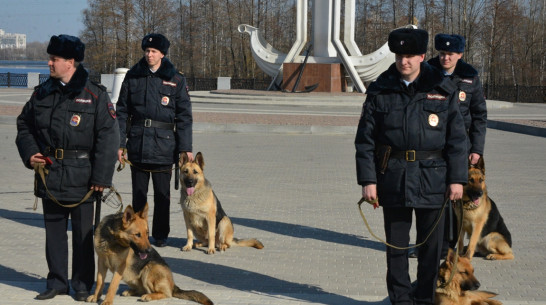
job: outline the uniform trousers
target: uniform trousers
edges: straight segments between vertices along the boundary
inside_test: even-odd
[[[68,270],[68,219],[71,218],[72,238],[72,270],[71,285],[74,291],[90,291],[94,283],[95,262],[94,257],[93,234],[94,206],[92,202],[86,202],[72,208],[68,208],[62,207],[50,199],[42,199],[43,206],[46,238],[46,259],[49,271],[47,277],[47,289],[54,289],[63,292],[69,293]],[[75,202],[67,202],[59,201],[63,204],[72,204]]]
[[[412,225],[412,215],[414,210],[416,217],[417,243],[424,240],[431,230],[433,231],[426,243],[419,248],[416,289],[412,292],[412,286],[409,274],[408,250],[401,250],[388,247],[386,251],[387,263],[387,287],[390,300],[393,305],[411,305],[434,304],[434,298],[444,230],[445,214],[434,229],[434,223],[442,209],[431,209],[395,207],[393,208],[383,208],[385,234],[387,243],[401,247],[408,247],[410,239],[410,229]]]
[[[164,165],[136,163],[131,167],[132,187],[132,194],[133,192],[132,204],[135,211],[141,211],[147,202],[147,196],[150,177],[151,175],[154,193],[154,203],[152,229],[152,236],[155,240],[162,239],[167,239],[170,232],[170,184],[172,173],[172,165]]]

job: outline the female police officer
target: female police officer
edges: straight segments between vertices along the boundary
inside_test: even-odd
[[[440,71],[423,62],[427,48],[428,32],[419,29],[405,28],[392,31],[389,35],[388,44],[391,51],[396,54],[396,61],[369,86],[355,140],[357,180],[362,187],[362,197],[369,202],[376,202],[383,207],[385,233],[387,242],[399,247],[406,247],[409,243],[409,233],[412,223],[412,214],[415,210],[418,240],[424,239],[424,235],[433,231],[429,239],[420,249],[417,272],[417,286],[413,296],[408,269],[408,250],[387,247],[387,286],[391,304],[433,304],[443,229],[443,216],[436,228],[432,225],[439,215],[445,196],[452,200],[461,199],[463,185],[467,179],[467,160],[466,137],[463,120],[458,108],[453,83],[443,77]]]

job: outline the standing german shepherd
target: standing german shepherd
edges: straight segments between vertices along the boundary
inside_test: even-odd
[[[173,278],[170,268],[155,249],[150,245],[148,237],[148,224],[147,219],[148,203],[141,212],[135,213],[132,206],[127,206],[124,212],[104,217],[96,229],[94,244],[98,259],[98,268],[95,294],[88,297],[87,302],[97,302],[102,295],[107,269],[114,273],[104,301],[100,305],[112,305],[121,280],[128,284],[130,289],[123,292],[122,296],[133,296],[140,295],[142,301],[149,301],[172,297],[194,301],[202,304],[213,305],[212,301],[199,291],[186,291],[182,290],[174,284]]]
[[[240,240],[233,237],[234,230],[231,221],[222,208],[220,202],[214,193],[211,184],[205,177],[203,171],[205,165],[203,155],[199,151],[193,161],[189,161],[187,154],[185,152],[180,161],[181,179],[181,196],[180,203],[182,207],[187,231],[187,242],[181,251],[190,251],[193,247],[193,243],[194,237],[198,239],[197,247],[208,246],[207,254],[211,254],[215,253],[215,245],[218,245],[219,250],[223,251],[235,244],[241,246],[253,247],[259,249],[264,247],[262,243],[256,239],[252,239]]]
[[[476,250],[489,260],[507,260],[515,258],[511,248],[512,244],[511,235],[505,224],[503,219],[494,201],[489,198],[485,181],[485,167],[483,157],[481,157],[477,165],[470,165],[468,172],[469,178],[467,183],[464,187],[462,202],[463,206],[463,216],[458,207],[454,208],[459,224],[462,218],[463,231],[458,241],[459,250],[463,251],[465,233],[469,235],[469,243],[465,255],[467,258],[472,259]]]
[[[489,299],[497,294],[485,291],[476,291],[480,287],[480,283],[474,275],[474,269],[469,259],[465,257],[461,257],[455,262],[454,250],[449,249],[446,259],[441,265],[439,269],[435,299],[435,305],[475,305],[479,304],[486,305],[503,305],[500,301]],[[451,277],[455,264],[457,265],[456,273]]]

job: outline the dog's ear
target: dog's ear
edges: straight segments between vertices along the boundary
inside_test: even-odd
[[[181,166],[187,162],[188,162],[189,158],[187,152],[182,152],[181,157],[179,161],[179,166]]]
[[[139,212],[138,213],[139,217],[143,219],[147,219],[147,216],[149,208],[147,201],[143,209]]]
[[[122,219],[123,223],[123,226],[126,227],[131,223],[134,217],[134,211],[131,205],[128,205],[124,211]]]
[[[204,170],[205,163],[204,160],[203,154],[200,152],[198,152],[195,157],[195,160],[202,170]]]
[[[481,170],[484,175],[485,175],[485,166],[484,157],[482,156],[481,155],[478,161],[477,166],[480,170]]]
[[[454,264],[455,258],[455,254],[452,248],[449,248],[448,251],[448,253],[446,257],[446,262],[448,262],[452,264],[453,262]]]

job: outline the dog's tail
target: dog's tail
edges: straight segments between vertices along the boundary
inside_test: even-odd
[[[212,305],[214,304],[207,296],[202,293],[198,291],[192,290],[183,290],[178,287],[175,284],[173,292],[173,297],[193,301],[201,304],[208,305]]]
[[[239,246],[252,247],[257,248],[255,249],[260,249],[264,248],[264,245],[258,240],[253,238],[251,239],[241,239],[233,238],[233,243]]]

